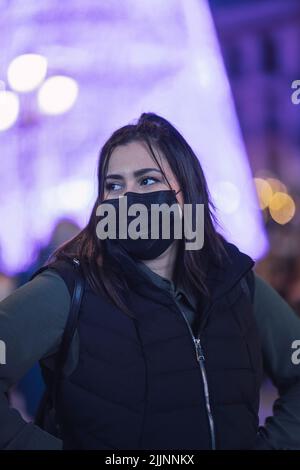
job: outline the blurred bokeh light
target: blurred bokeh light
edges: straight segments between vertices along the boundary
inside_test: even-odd
[[[10,87],[14,90],[18,92],[29,92],[33,90],[39,86],[45,78],[47,71],[47,59],[41,55],[37,54],[24,54],[13,59],[8,68],[7,73],[7,77]]]

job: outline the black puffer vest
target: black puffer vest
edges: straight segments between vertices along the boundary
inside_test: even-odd
[[[135,316],[131,318],[102,296],[94,293],[87,282],[83,298],[78,325],[80,345],[79,361],[74,373],[62,379],[57,405],[57,411],[65,449],[145,449],[149,450],[176,449],[251,449],[254,444],[258,428],[259,393],[262,375],[261,349],[251,301],[246,288],[245,276],[253,276],[252,268],[254,263],[250,257],[242,253],[233,244],[225,243],[229,258],[221,267],[210,266],[207,275],[207,284],[212,294],[212,301],[202,303],[201,320],[198,337],[194,338],[189,325],[171,297],[135,271],[135,263],[122,263],[131,287],[127,300]],[[73,267],[66,261],[57,261],[52,265],[59,273],[72,293],[73,287]]]

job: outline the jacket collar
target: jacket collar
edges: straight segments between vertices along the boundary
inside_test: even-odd
[[[201,299],[201,304],[203,308],[208,308],[210,304],[224,295],[228,291],[254,266],[254,262],[251,257],[239,250],[237,246],[223,239],[225,252],[222,256],[220,264],[216,264],[212,261],[213,257],[207,251],[204,256],[204,261],[205,281],[210,293],[210,299],[206,298]],[[149,276],[150,269],[145,265],[141,267],[141,262],[128,255],[128,253],[120,246],[114,243],[108,243],[106,245],[109,256],[116,262],[121,269],[128,283],[134,290],[147,297],[160,300],[163,303],[169,304],[172,301],[167,289],[162,289],[162,284],[154,277],[156,276],[163,278],[154,273],[155,276]],[[189,300],[194,302],[200,299],[192,298],[192,293],[187,293],[182,286],[176,286],[189,296]]]
[[[137,268],[147,275],[149,281],[153,283],[157,287],[168,292],[175,297],[179,297],[180,295],[184,296],[185,300],[189,303],[192,309],[196,310],[197,306],[197,297],[194,292],[193,292],[182,284],[179,279],[175,282],[159,275],[150,269],[143,261],[137,260]]]
[[[206,283],[213,299],[216,299],[222,296],[236,284],[248,271],[252,269],[255,263],[250,256],[240,251],[237,246],[224,240],[223,242],[225,250],[225,252],[222,256],[220,266],[209,262],[209,257],[206,257],[206,265],[207,269],[206,274]]]

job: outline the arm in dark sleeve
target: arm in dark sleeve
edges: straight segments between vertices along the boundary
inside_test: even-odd
[[[20,450],[29,449],[62,449],[62,441],[41,429],[32,422],[27,423],[16,409],[10,408],[7,393],[10,387],[18,382],[37,361],[54,353],[58,348],[67,319],[70,301],[69,291],[62,278],[52,270],[46,270],[38,275],[32,280],[17,289],[10,295],[0,302],[0,339],[5,347],[5,363],[0,363],[0,449],[16,449]]]
[[[266,373],[278,391],[279,397],[273,404],[273,415],[266,419],[265,426],[261,428],[257,446],[262,449],[300,449],[300,364],[293,363],[292,356],[295,351],[292,347],[294,341],[300,340],[300,319],[285,300],[268,284],[255,273],[255,285],[254,308],[257,323],[261,338],[264,368]]]

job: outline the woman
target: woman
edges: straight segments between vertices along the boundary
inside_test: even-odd
[[[68,449],[238,449],[273,448],[267,430],[258,426],[259,393],[262,374],[261,336],[257,324],[249,291],[262,289],[253,272],[254,261],[218,234],[206,183],[199,161],[191,148],[177,130],[166,120],[152,113],[143,113],[135,125],[128,125],[114,132],[102,148],[98,171],[98,195],[87,226],[75,237],[56,250],[50,260],[51,267],[17,290],[1,303],[0,323],[7,346],[7,364],[1,366],[1,378],[5,389],[39,359],[49,387],[55,359],[67,318],[74,281],[73,259],[79,263],[86,282],[77,328],[60,385],[56,411],[62,434],[62,440],[52,436],[31,423],[26,424],[16,412],[0,404],[1,423],[6,423],[6,429],[0,431],[0,446],[7,449],[29,448]],[[183,226],[188,224],[183,204],[204,204],[204,246],[196,250],[186,250],[186,240],[174,237],[175,218],[171,218],[171,232],[169,238],[164,238],[160,229],[158,239],[114,238],[109,231],[107,239],[101,239],[99,210],[105,203],[119,215],[121,196],[126,196],[129,207],[143,202],[149,214],[154,204],[180,204]],[[26,333],[24,340],[20,333],[26,325],[35,333]],[[126,229],[132,221],[131,213],[123,219]]]

